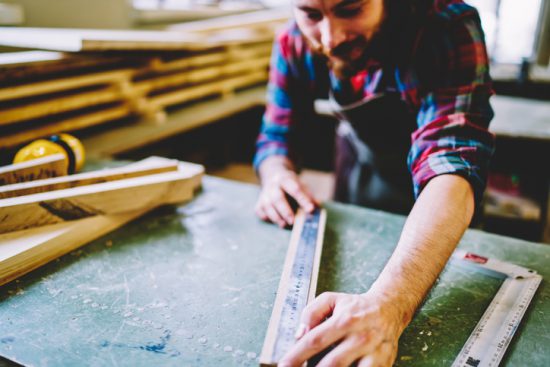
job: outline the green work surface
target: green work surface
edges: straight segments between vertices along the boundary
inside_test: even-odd
[[[205,177],[203,191],[191,202],[181,206],[160,209],[55,261],[0,289],[0,355],[24,365],[41,366],[228,366],[257,365],[291,233],[260,221],[252,214],[259,187],[209,177]],[[401,340],[397,366],[447,366],[451,364],[500,284],[495,280],[450,263]],[[359,292],[367,290],[391,254],[404,222],[404,217],[347,205],[327,203],[328,219],[319,282],[319,292],[328,290]],[[468,231],[459,247],[534,269],[545,277],[505,357],[503,366],[550,366],[550,291],[546,283],[550,276],[550,247],[475,231]]]

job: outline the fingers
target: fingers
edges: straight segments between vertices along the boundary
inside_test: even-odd
[[[332,314],[337,300],[340,294],[333,292],[324,292],[316,298],[304,308],[301,318],[301,325],[305,331],[296,337],[299,338],[306,332],[312,329],[318,325],[329,316]]]
[[[284,174],[276,175],[270,180],[266,180],[256,206],[256,214],[263,220],[275,223],[282,227],[293,224],[295,219],[295,215],[287,199],[286,194],[290,195],[306,212],[312,212],[317,204],[311,195],[302,186],[294,172],[287,172]]]
[[[264,209],[267,215],[269,221],[273,222],[271,223],[276,223],[280,228],[285,227],[286,223],[285,219],[281,216],[275,208],[274,206],[270,205],[265,205]]]
[[[302,207],[306,212],[310,213],[314,210],[317,205],[316,201],[308,191],[302,186],[298,180],[282,180],[281,185],[282,189],[295,199],[300,207]]]
[[[327,293],[322,297],[318,297],[317,302],[311,304],[313,308],[308,311],[305,321],[311,324],[305,324],[308,329],[311,325],[311,330],[307,332],[285,356],[280,362],[282,366],[299,366],[313,356],[324,350],[331,345],[344,337],[350,331],[340,326],[341,322],[338,318],[331,318],[321,323],[332,311],[337,300],[341,295],[337,293]]]
[[[369,343],[370,339],[368,334],[361,334],[352,336],[345,339],[322,359],[317,365],[317,367],[326,367],[349,366],[355,361],[369,353],[373,346]]]

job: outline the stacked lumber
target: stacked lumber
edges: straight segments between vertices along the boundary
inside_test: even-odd
[[[121,122],[151,120],[158,123],[165,120],[167,111],[202,99],[226,97],[246,88],[266,84],[272,41],[276,27],[287,19],[286,15],[261,12],[243,17],[243,24],[238,24],[239,18],[233,18],[194,22],[163,31],[99,31],[9,28],[0,30],[0,44],[24,47],[38,47],[51,50],[76,51],[80,53],[68,53],[48,51],[27,51],[0,55],[0,148],[11,148],[40,137],[64,131],[74,131],[113,121]]]
[[[121,167],[65,176],[55,177],[0,186],[0,274],[0,286],[74,249],[117,228],[160,205],[184,202],[192,198],[195,190],[199,187],[204,170],[203,166],[156,157],[152,157],[142,161]]]

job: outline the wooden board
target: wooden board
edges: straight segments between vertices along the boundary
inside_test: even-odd
[[[202,101],[173,112],[169,114],[166,122],[160,125],[146,124],[127,124],[89,134],[82,139],[88,156],[93,157],[109,157],[131,151],[176,135],[214,122],[251,108],[261,106],[265,100],[265,85],[236,93],[224,99]]]
[[[150,211],[152,207],[139,210],[118,214],[99,216],[14,232],[0,235],[0,286],[49,262],[109,232]],[[188,163],[180,162],[181,167],[188,173],[188,178],[192,189],[191,195],[184,200],[192,199],[192,191],[196,190],[201,184],[201,178],[204,170],[202,166]],[[126,169],[139,167],[144,162],[138,162],[125,167]]]
[[[223,31],[238,28],[250,28],[261,27],[267,24],[283,24],[292,17],[291,10],[287,7],[283,7],[273,9],[263,10],[240,14],[195,21],[171,25],[165,29],[172,31],[181,31],[197,33],[212,33],[216,31]]]
[[[111,231],[148,212],[151,208],[125,213],[93,217],[79,220],[40,227],[32,229],[0,234],[0,285],[7,283],[99,237]]]
[[[127,57],[111,55],[107,56],[99,54],[71,54],[59,52],[41,51],[20,51],[0,54],[0,81],[11,84],[20,81],[27,81],[36,82],[36,80],[47,76],[72,73],[80,71],[89,71],[92,69],[122,67],[128,64]],[[134,68],[138,63],[132,60]]]
[[[196,172],[188,172],[183,166],[176,172],[160,173],[146,176],[84,186],[0,200],[0,233],[20,230],[50,224],[74,220],[100,215],[107,215],[140,210],[164,204],[176,203],[188,199],[192,193],[193,186],[191,179]]]
[[[58,190],[87,185],[108,182],[166,172],[178,171],[178,161],[160,157],[150,157],[129,166],[114,168],[76,174],[65,176],[19,183],[15,184],[0,186],[0,199],[8,198]]]
[[[48,178],[67,175],[68,171],[68,164],[64,155],[62,154],[55,154],[31,160],[6,166],[0,167],[0,186],[22,182]]]
[[[89,127],[130,116],[135,112],[130,104],[126,103],[111,105],[90,111],[86,110],[82,112],[78,111],[67,116],[63,115],[59,119],[56,115],[52,122],[49,118],[45,124],[42,120],[38,124],[27,129],[20,129],[13,133],[4,133],[0,135],[0,148],[9,148],[14,147],[37,138],[61,132],[73,131]]]
[[[9,86],[4,88],[0,88],[0,101],[27,97],[50,93],[55,93],[66,90],[86,87],[95,85],[108,84],[119,84],[129,79],[133,73],[133,69],[120,69],[102,72],[92,73],[87,73],[83,75],[71,76],[44,81],[19,85]]]
[[[245,30],[234,30],[230,32],[222,31],[211,34],[184,33],[179,31],[105,30],[78,29],[42,28],[0,27],[0,45],[14,47],[69,52],[100,51],[115,50],[119,51],[140,50],[159,50],[163,51],[180,50],[194,51],[205,50],[226,45],[247,42],[256,42],[270,39],[274,36],[265,32],[257,32]]]
[[[70,52],[117,50],[203,50],[213,46],[205,45],[201,37],[181,32],[124,30],[103,30],[81,29],[1,27],[0,28],[0,45],[15,47]]]
[[[98,105],[116,102],[120,102],[125,99],[122,89],[114,86],[105,86],[90,91],[86,91],[79,93],[70,93],[66,95],[58,97],[35,102],[32,101],[27,104],[9,108],[4,108],[0,114],[0,125],[5,125],[27,120],[59,114],[69,111],[76,110]]]

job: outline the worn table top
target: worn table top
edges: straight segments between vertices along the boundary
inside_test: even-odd
[[[258,187],[214,178],[205,177],[203,193],[186,205],[161,209],[39,269],[0,289],[0,355],[26,365],[161,366],[226,366],[257,365],[291,233],[255,219],[252,208],[258,192]],[[498,287],[498,282],[449,265],[401,340],[397,366],[439,366],[450,365]],[[404,221],[403,217],[351,206],[327,203],[328,219],[319,283],[319,291],[331,290],[364,292],[374,280],[393,250]],[[550,288],[550,247],[470,230],[459,247],[535,269],[545,277],[505,358],[504,366],[550,366]]]

